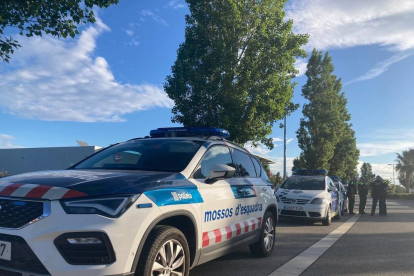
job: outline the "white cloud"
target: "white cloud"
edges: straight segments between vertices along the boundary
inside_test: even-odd
[[[156,22],[165,26],[168,26],[168,23],[158,15],[155,14],[149,10],[142,10],[141,13],[141,15],[145,17],[149,17],[151,18]],[[145,19],[141,18],[142,21],[145,21]]]
[[[101,33],[110,29],[99,19],[95,25],[85,29],[77,40],[59,40],[49,36],[28,38],[22,37],[18,40],[23,47],[17,51],[10,63],[1,65],[4,69],[0,75],[0,105],[6,112],[30,119],[89,122],[106,121],[123,121],[123,115],[156,107],[172,107],[172,102],[158,85],[146,84],[139,85],[129,84],[122,84],[116,81],[107,62],[103,57],[95,56],[96,40]]]
[[[134,35],[134,31],[132,30],[125,30],[126,34],[129,36],[133,36]]]
[[[309,42],[305,48],[308,52],[313,49],[324,50],[339,48],[347,48],[365,45],[379,45],[391,51],[405,51],[414,49],[414,1],[410,0],[377,0],[373,1],[349,0],[344,1],[326,0],[296,0],[290,1],[286,9],[287,13],[287,17],[294,20],[294,31],[298,33],[306,33],[310,35]],[[367,74],[349,82],[349,83],[367,80],[377,77],[386,71],[389,66],[411,55],[406,53],[395,55],[387,60],[381,62],[374,66]]]
[[[345,1],[325,0],[295,0],[290,2],[287,8],[287,17],[294,19],[294,30],[299,33],[308,33],[310,37],[307,49],[310,50],[315,47],[318,49],[343,48],[364,45],[369,45],[376,44],[388,47],[390,49],[403,51],[414,48],[414,28],[412,28],[414,21],[414,1],[410,0],[378,0],[372,1],[350,0]]]
[[[18,139],[10,135],[4,134],[0,134],[0,149],[9,148],[20,148],[20,146],[14,144],[14,141]]]
[[[245,144],[244,147],[252,153],[255,154],[272,159],[271,152],[272,154],[273,150],[271,150],[265,146],[261,144],[260,144],[256,147],[253,146],[252,142],[249,142]],[[273,143],[275,148],[280,146],[283,145],[283,138],[278,137],[274,137],[273,139],[272,137]],[[291,138],[287,138],[286,143],[288,144],[290,143],[295,139]]]
[[[299,72],[296,76],[297,77],[303,76],[306,73],[307,69],[307,60],[305,59],[297,59],[294,65],[295,67]]]
[[[396,63],[411,56],[413,54],[411,53],[401,53],[399,54],[393,55],[392,57],[386,60],[379,62],[364,75],[357,78],[346,83],[345,85],[361,81],[372,79],[382,74],[387,71],[389,67],[395,63]]]
[[[378,130],[370,137],[373,137],[370,142],[358,143],[357,146],[360,151],[360,157],[375,156],[379,156],[387,154],[401,152],[410,148],[414,148],[414,130]]]
[[[178,3],[178,0],[172,0],[168,3],[169,4],[163,7],[166,8],[171,7],[175,9],[184,8],[187,6],[181,3]]]
[[[278,171],[283,177],[283,157],[278,157],[276,158],[272,158],[273,161],[275,161],[275,164],[271,164],[270,167],[271,172],[275,175]],[[286,160],[286,171],[288,176],[290,176],[292,173],[291,168],[292,170],[293,164],[293,160],[296,158],[292,157],[287,157]]]
[[[134,46],[136,46],[140,45],[140,41],[138,41],[134,38],[133,37],[129,43],[129,45]]]

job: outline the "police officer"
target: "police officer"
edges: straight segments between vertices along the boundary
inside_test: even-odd
[[[385,203],[384,191],[384,183],[381,177],[379,176],[377,176],[375,180],[372,184],[372,189],[371,187],[373,201],[372,206],[371,216],[374,216],[377,204],[380,199],[384,199],[384,201],[381,200],[379,206],[379,212],[381,217],[384,213],[384,205],[381,203]]]
[[[357,195],[357,184],[358,182],[357,177],[353,177],[353,178],[349,183],[347,190],[347,194],[349,207],[349,213],[350,215],[354,215],[355,214],[353,210],[354,210],[355,198],[356,193]]]
[[[388,187],[388,181],[382,181],[383,184],[380,196],[379,197],[380,215],[381,216],[386,216],[387,214],[386,202]]]
[[[358,183],[358,193],[360,197],[359,212],[359,214],[366,214],[364,210],[365,210],[367,199],[368,191],[368,187],[365,182],[364,179],[360,179],[362,180]]]

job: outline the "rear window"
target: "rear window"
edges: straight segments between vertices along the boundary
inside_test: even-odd
[[[311,176],[294,176],[290,178],[280,187],[283,189],[304,190],[324,190],[325,188],[325,178],[323,177]]]

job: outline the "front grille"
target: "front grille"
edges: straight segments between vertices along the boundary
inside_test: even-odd
[[[282,210],[281,213],[281,215],[296,216],[298,216],[307,217],[306,212],[302,211],[298,211],[286,210]]]
[[[290,199],[286,198],[285,199],[281,199],[282,202],[286,204],[294,204],[304,205],[308,203],[311,200],[305,199]],[[295,202],[293,203],[292,200],[293,200]]]
[[[24,239],[18,236],[8,235],[4,234],[0,234],[0,241],[11,242],[11,261],[5,260],[0,260],[0,266],[1,268],[13,270],[23,272],[30,275],[30,273],[46,275],[50,275],[47,270],[34,253]],[[9,273],[4,275],[14,275]]]
[[[44,212],[44,202],[24,201],[18,200],[0,199],[0,207],[1,205],[0,214],[0,228],[8,228],[13,229],[20,228],[26,225],[37,218],[41,217]]]
[[[93,265],[110,264],[116,261],[115,254],[113,248],[109,239],[107,235],[103,233],[99,232],[82,232],[80,233],[67,233],[60,236],[54,241],[55,245],[63,257],[69,264],[74,265]],[[99,239],[103,243],[99,244],[72,244],[67,240],[75,238],[95,238]]]

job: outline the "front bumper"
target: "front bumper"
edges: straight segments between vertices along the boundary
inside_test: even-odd
[[[286,217],[295,217],[302,218],[319,220],[325,218],[327,210],[325,205],[309,204],[299,205],[301,204],[287,204],[280,202],[278,203],[279,215],[279,216]]]
[[[138,246],[145,231],[151,222],[151,218],[157,217],[161,214],[158,207],[143,209],[138,209],[133,206],[124,214],[120,218],[112,219],[97,215],[67,215],[58,201],[51,201],[51,213],[48,217],[21,229],[0,229],[0,242],[2,235],[19,237],[25,242],[47,271],[43,273],[38,273],[40,270],[35,271],[29,267],[19,270],[14,267],[6,266],[0,264],[0,270],[13,271],[30,275],[76,276],[132,275],[131,271]],[[54,243],[55,239],[63,234],[68,233],[81,233],[84,232],[98,232],[105,233],[109,238],[111,244],[116,255],[116,261],[107,265],[71,265],[64,259]],[[135,204],[139,204],[140,198]]]

